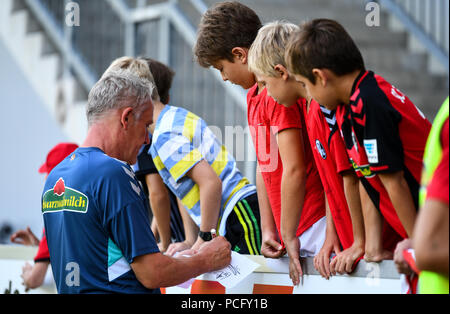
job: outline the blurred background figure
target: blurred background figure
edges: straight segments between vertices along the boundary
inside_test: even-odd
[[[413,245],[415,252],[417,267],[420,271],[419,278],[419,293],[424,294],[434,293],[443,294],[449,294],[449,192],[449,99],[448,97],[441,107],[434,121],[428,140],[424,157],[424,172],[422,176],[422,186],[423,192],[420,196],[421,207],[414,232]]]

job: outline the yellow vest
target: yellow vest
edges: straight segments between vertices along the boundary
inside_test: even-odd
[[[441,107],[433,123],[433,125],[428,138],[424,153],[424,166],[422,174],[420,195],[419,196],[419,203],[421,208],[424,205],[426,197],[426,190],[429,183],[433,176],[435,170],[439,164],[442,158],[442,148],[440,138],[442,128],[449,115],[449,99],[448,97]],[[418,289],[420,294],[449,294],[449,277],[434,272],[426,271],[421,271],[419,277],[419,287]]]

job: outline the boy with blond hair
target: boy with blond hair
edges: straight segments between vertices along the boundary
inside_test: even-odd
[[[260,30],[249,52],[249,68],[256,76],[259,82],[265,86],[269,95],[273,97],[281,104],[288,107],[300,105],[304,115],[310,143],[318,170],[327,199],[327,238],[321,252],[314,260],[316,266],[324,277],[328,277],[332,273],[351,272],[355,263],[364,253],[364,226],[362,218],[357,178],[350,171],[352,166],[348,159],[343,142],[337,130],[333,111],[329,111],[306,95],[305,89],[287,70],[284,58],[285,46],[289,37],[298,27],[285,22],[277,21],[267,24]],[[337,255],[330,265],[329,259],[333,249]],[[343,249],[341,253],[339,245],[333,245],[337,236]]]
[[[361,191],[361,198],[366,192],[378,210],[364,210],[365,227],[370,230],[366,234],[372,237],[366,239],[366,257],[368,248],[379,248],[371,252],[372,257],[383,256],[382,245],[382,233],[376,231],[382,229],[383,219],[403,238],[410,237],[413,231],[418,205],[418,193],[422,167],[422,158],[425,144],[431,125],[409,98],[380,76],[366,70],[362,56],[358,48],[346,31],[337,21],[326,19],[316,19],[304,24],[291,37],[286,49],[286,60],[289,70],[299,82],[305,85],[311,96],[330,110],[336,110],[337,122],[353,166],[364,187]]]
[[[295,285],[299,284],[302,273],[299,256],[315,256],[321,250],[325,237],[325,205],[323,189],[314,163],[305,128],[304,120],[298,106],[286,108],[277,104],[275,100],[267,94],[267,90],[261,84],[257,84],[255,76],[248,68],[248,52],[262,24],[255,12],[239,2],[222,2],[207,10],[201,20],[194,52],[199,64],[205,67],[211,66],[220,71],[222,78],[249,90],[247,96],[248,121],[256,151],[258,163],[256,182],[260,207],[263,238],[261,252],[264,256],[274,258],[282,256],[286,248],[290,259],[290,277]]]

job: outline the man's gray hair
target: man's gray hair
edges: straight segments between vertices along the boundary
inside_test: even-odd
[[[105,114],[111,110],[118,109],[129,106],[134,109],[135,116],[138,120],[143,111],[148,108],[145,104],[152,100],[152,93],[155,88],[154,84],[129,73],[110,72],[102,77],[93,87],[89,94],[86,112],[89,126],[100,119]]]

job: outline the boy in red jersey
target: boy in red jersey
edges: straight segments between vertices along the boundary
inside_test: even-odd
[[[299,82],[303,84],[314,99],[331,110],[337,110],[337,121],[353,166],[367,193],[386,221],[403,238],[411,236],[414,226],[418,204],[418,193],[422,164],[422,158],[425,144],[431,125],[423,115],[405,95],[378,75],[365,70],[364,61],[358,48],[343,27],[335,21],[326,19],[317,19],[302,25],[301,29],[292,36],[286,50],[286,60],[289,68]],[[370,258],[383,257],[381,232],[369,233],[365,235],[378,234],[377,238],[370,238],[369,246],[379,249],[370,251]],[[382,229],[382,217],[376,212],[364,212],[365,219],[371,216],[372,223],[365,225],[373,231]]]
[[[194,52],[200,65],[204,67],[212,66],[221,72],[222,77],[249,90],[247,98],[248,104],[248,120],[256,150],[259,167],[256,182],[260,207],[263,238],[261,252],[266,257],[280,257],[283,253],[283,243],[290,258],[290,276],[295,285],[299,283],[302,273],[299,256],[315,256],[322,246],[325,236],[325,208],[323,191],[307,138],[301,113],[299,107],[285,108],[279,105],[269,96],[263,86],[256,84],[255,75],[247,68],[248,51],[261,27],[261,22],[253,10],[237,2],[223,2],[209,9],[203,16],[199,26],[197,41]]]
[[[260,30],[249,52],[249,69],[254,72],[259,82],[265,86],[269,95],[285,106],[291,108],[298,106],[301,107],[313,154],[328,201],[327,212],[327,238],[321,252],[315,259],[315,265],[324,277],[328,278],[331,273],[351,272],[355,262],[361,258],[364,253],[364,226],[362,217],[357,178],[354,174],[342,140],[338,131],[334,112],[327,109],[308,97],[308,102],[305,98],[307,92],[287,71],[284,59],[285,45],[290,34],[283,26],[284,22],[274,22],[266,25]],[[330,264],[329,259],[333,249],[337,255]],[[340,244],[345,251],[340,252]],[[351,212],[347,203],[347,197],[349,201]],[[335,241],[340,242],[336,247]]]

